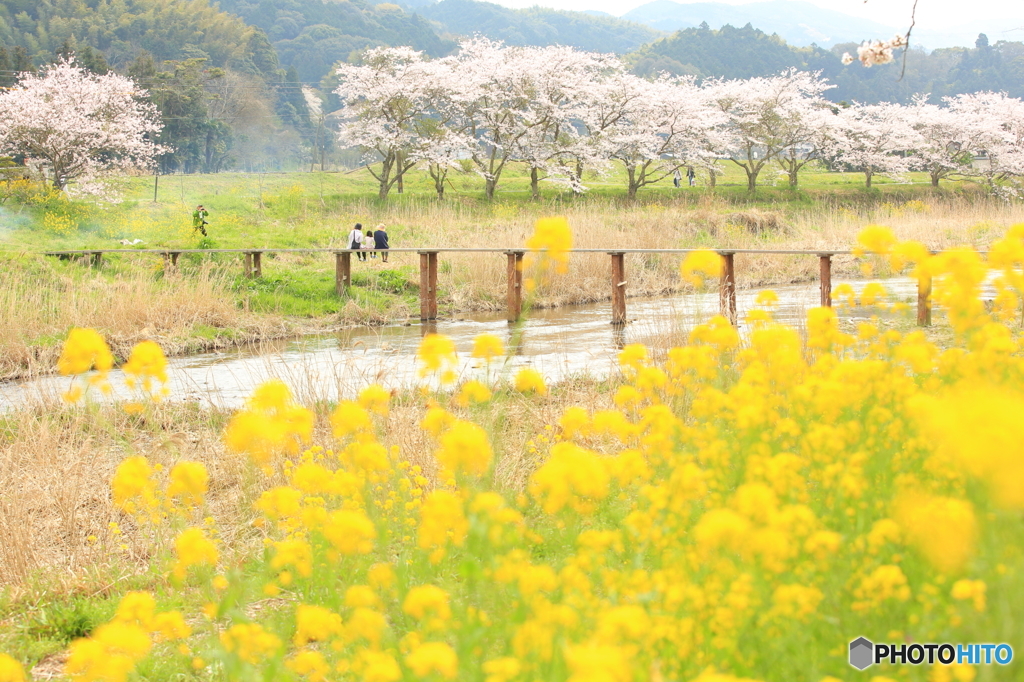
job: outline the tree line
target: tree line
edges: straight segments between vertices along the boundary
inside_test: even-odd
[[[533,196],[538,197],[540,180],[558,183],[578,193],[586,191],[584,171],[604,172],[617,165],[624,172],[628,197],[684,168],[699,168],[713,185],[723,159],[743,169],[751,192],[767,168],[776,167],[795,189],[802,169],[816,160],[832,168],[862,172],[869,188],[876,176],[900,177],[912,170],[926,171],[936,187],[942,179],[976,177],[998,192],[1019,192],[1024,172],[1024,103],[1003,93],[986,92],[946,97],[936,103],[920,96],[911,103],[833,103],[824,96],[834,87],[819,73],[789,69],[776,76],[739,79],[708,79],[662,74],[649,80],[632,74],[617,57],[562,47],[510,47],[480,37],[462,42],[456,54],[435,60],[411,48],[378,48],[365,53],[361,64],[339,64],[337,94],[341,101],[339,144],[360,149],[367,169],[378,181],[378,196],[384,200],[407,172],[420,165],[432,177],[438,197],[443,199],[448,171],[467,162],[484,181],[486,197],[493,198],[509,162],[519,162],[529,169]]]

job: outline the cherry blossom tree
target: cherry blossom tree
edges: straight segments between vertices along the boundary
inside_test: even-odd
[[[524,116],[531,97],[527,72],[517,60],[530,54],[525,48],[505,48],[501,43],[478,37],[461,43],[459,53],[441,61],[452,76],[449,93],[452,110],[456,112],[457,128],[476,141],[470,156],[478,174],[485,179],[485,196],[492,200],[503,170],[515,153],[518,141],[534,123]]]
[[[526,69],[527,87],[532,95],[523,111],[526,131],[517,141],[515,157],[526,164],[530,171],[532,197],[538,199],[540,173],[564,182],[574,189],[583,189],[579,179],[579,156],[575,154],[580,138],[584,133],[579,123],[590,89],[610,74],[621,72],[622,64],[613,56],[579,51],[569,47],[553,46],[542,48],[526,48],[529,59],[519,58],[518,63]],[[568,164],[565,159],[574,157],[576,164]]]
[[[597,143],[607,158],[621,164],[626,172],[628,199],[635,199],[639,189],[667,177],[683,166],[699,164],[714,156],[716,126],[725,118],[707,103],[704,93],[694,83],[692,78],[674,78],[665,76],[650,82],[623,73],[612,86],[621,93],[621,102],[626,102],[612,122],[597,133]]]
[[[726,141],[725,150],[731,161],[743,169],[747,177],[748,191],[755,191],[759,174],[771,161],[777,159],[784,151],[789,150],[789,162],[782,163],[790,176],[790,184],[795,184],[796,173],[810,159],[804,151],[807,147],[814,148],[819,141],[816,137],[825,119],[820,116],[809,116],[809,112],[827,107],[822,94],[832,87],[817,74],[791,70],[775,77],[711,81],[705,85],[707,96],[726,118]]]
[[[48,67],[40,74],[24,73],[16,85],[0,93],[0,153],[24,156],[32,162],[49,167],[54,188],[64,191],[73,182],[72,190],[82,193],[101,193],[103,187],[96,181],[105,173],[152,167],[155,156],[166,151],[152,140],[162,128],[157,108],[140,100],[147,95],[131,79],[112,73],[101,75],[91,73],[69,61],[62,61]]]
[[[575,193],[582,193],[586,189],[582,181],[584,169],[588,167],[603,173],[608,166],[617,130],[627,126],[630,114],[640,106],[639,101],[648,93],[644,81],[617,68],[591,83],[580,95],[577,105],[579,114],[574,124],[576,134],[568,144],[563,145],[559,160],[563,176]]]
[[[430,94],[439,66],[424,59],[422,53],[407,47],[389,48],[370,49],[363,55],[362,64],[342,64],[335,70],[340,82],[335,92],[342,101],[339,140],[340,145],[363,149],[367,169],[378,182],[378,198],[386,199],[391,189],[417,161],[413,154],[417,147],[418,136],[417,125],[429,112],[431,105]]]
[[[467,158],[473,148],[474,140],[463,132],[449,127],[450,122],[434,117],[426,117],[417,124],[418,139],[415,147],[408,157],[412,162],[426,162],[426,171],[432,179],[439,200],[444,200],[448,171],[460,165],[460,160]]]
[[[948,103],[954,100],[946,99],[947,106],[939,106],[929,103],[926,97],[919,97],[907,112],[918,137],[918,145],[914,151],[917,167],[929,173],[932,186],[937,187],[942,179],[957,175],[964,176],[973,174],[973,157],[982,151],[989,138],[985,133],[994,130],[989,124],[994,120],[977,111],[959,111]]]
[[[864,173],[867,187],[871,187],[874,176],[879,175],[898,178],[911,170],[915,166],[914,150],[921,146],[921,136],[915,131],[908,107],[892,103],[865,105],[857,103],[838,112],[833,154],[837,162],[851,167]]]
[[[1004,93],[981,92],[953,97],[946,100],[952,114],[960,119],[973,121],[980,129],[977,145],[986,158],[976,170],[985,178],[995,193],[1024,198],[1024,116],[1024,101],[1008,96]]]
[[[536,197],[541,173],[561,174],[565,167],[561,162],[577,138],[572,119],[577,116],[580,94],[605,71],[622,68],[614,58],[562,47],[509,47],[480,37],[462,42],[459,53],[442,61],[448,65],[452,76],[451,103],[458,112],[459,129],[476,140],[470,156],[479,175],[484,178],[486,198],[492,199],[503,171],[511,161],[524,161],[530,169],[532,191]]]

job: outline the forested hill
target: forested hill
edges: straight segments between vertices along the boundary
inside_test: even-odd
[[[333,142],[328,115],[339,106],[329,74],[336,62],[355,61],[366,47],[410,45],[434,58],[453,52],[460,37],[479,34],[514,45],[569,45],[585,50],[620,53],[638,75],[651,75],[664,71],[703,78],[769,76],[789,68],[822,72],[836,87],[827,94],[835,101],[908,102],[921,92],[941,96],[985,90],[1004,91],[1015,97],[1024,96],[1024,43],[1002,41],[991,44],[982,34],[974,47],[910,52],[902,79],[903,61],[872,68],[841,65],[843,51],[856,52],[855,44],[797,48],[750,25],[712,30],[705,25],[668,35],[609,16],[541,9],[513,10],[478,0],[398,0],[375,4],[373,0],[220,0],[215,5],[209,0],[0,0],[0,88],[12,85],[20,73],[72,55],[85,68],[101,73],[111,69],[134,77],[163,115],[165,127],[159,140],[174,149],[159,159],[161,171],[212,172],[223,169],[310,168],[330,160]]]
[[[928,53],[912,49],[907,56],[905,74],[902,59],[890,64],[865,68],[857,62],[848,66],[842,64],[841,57],[844,52],[856,53],[856,44],[839,44],[828,50],[816,46],[797,48],[789,45],[776,35],[769,35],[749,25],[739,28],[726,25],[719,30],[712,30],[705,26],[686,29],[648,45],[630,56],[636,74],[647,75],[662,71],[706,77],[745,78],[774,74],[788,68],[822,72],[837,87],[828,94],[832,100],[869,102],[889,101],[908,102],[917,94],[929,93],[934,97],[984,90],[1003,91],[1015,97],[1024,96],[1024,43],[1003,41],[991,45],[983,34],[974,48],[945,48]]]
[[[642,25],[610,17],[578,12],[553,10],[540,7],[519,10],[511,9],[493,3],[474,0],[446,0],[438,3],[431,4],[415,9],[422,15],[440,24],[443,29],[453,34],[470,35],[478,33],[510,45],[529,45],[542,46],[558,44],[570,46],[587,51],[628,53],[664,35],[661,31]]]
[[[455,41],[441,37],[425,19],[394,4],[386,3],[375,5],[355,0],[224,0],[219,0],[220,9],[237,15],[247,22],[264,30],[272,41],[283,64],[294,66],[303,81],[318,81],[329,72],[334,63],[353,59],[358,52],[368,47],[408,45],[431,56],[442,56],[455,48]]]
[[[36,64],[47,63],[62,45],[69,42],[99,50],[110,65],[116,68],[125,67],[143,49],[159,60],[206,59],[212,67],[241,66],[251,57],[250,42],[255,30],[239,18],[213,8],[206,0],[103,0],[87,2],[83,0],[0,0],[0,46],[24,48]]]

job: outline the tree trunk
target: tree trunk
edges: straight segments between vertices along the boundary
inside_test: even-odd
[[[937,188],[939,187],[940,179],[940,175],[934,172],[930,174],[931,179],[931,183],[932,187]]]
[[[789,185],[791,189],[796,189],[798,186],[798,170],[791,168],[788,173],[789,181]]]
[[[575,167],[576,169],[576,175],[577,185],[582,185],[582,175],[584,170],[584,166],[582,160],[577,159]],[[583,192],[579,187],[573,187],[573,193],[577,196],[582,196]]]
[[[497,179],[489,177],[490,178],[485,178],[485,196],[487,200],[493,200],[494,198],[497,183]]]
[[[532,199],[536,201],[540,199],[539,188],[538,168],[532,166],[530,175],[531,179],[531,189]]]
[[[866,184],[866,188],[870,189],[872,187],[872,183],[873,171],[871,170],[865,170]]]
[[[747,176],[748,184],[747,188],[748,192],[754,192],[756,189],[757,178],[759,174],[759,169],[755,170],[745,170]]]
[[[714,169],[708,169],[709,179],[709,187],[712,189],[716,187],[717,181],[717,175]]]
[[[443,169],[439,164],[431,164],[428,168],[429,173],[434,182],[436,192],[439,200],[444,200],[445,182],[447,173],[447,169]]]
[[[397,164],[399,171],[397,178],[397,193],[401,195],[404,191],[404,181],[403,158],[401,153],[396,155],[397,160]]]
[[[628,180],[628,189],[627,198],[631,201],[635,201],[637,197],[637,192],[639,188],[639,183],[636,178],[635,168],[627,168]]]

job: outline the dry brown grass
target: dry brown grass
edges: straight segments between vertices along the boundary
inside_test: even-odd
[[[939,196],[902,203],[845,204],[839,199],[825,200],[809,206],[783,204],[739,210],[722,198],[707,194],[697,205],[669,204],[625,205],[613,202],[567,205],[559,212],[568,218],[577,248],[695,248],[847,250],[854,246],[857,234],[868,224],[889,225],[900,238],[920,240],[934,250],[965,244],[983,247],[1012,224],[1024,221],[1024,206],[982,196]],[[387,208],[384,219],[420,236],[416,246],[428,244],[440,247],[509,247],[524,244],[537,217],[554,212],[548,207],[497,204],[484,214],[477,205],[425,203]],[[506,266],[503,254],[442,254],[438,284],[454,310],[502,309],[505,302]],[[545,307],[609,299],[609,258],[603,254],[579,254],[572,256],[570,272],[541,291],[535,304]],[[749,287],[806,281],[816,278],[819,264],[813,256],[740,255],[736,257],[738,286]],[[679,256],[634,254],[627,257],[627,291],[630,296],[655,295],[683,289],[678,276]],[[838,256],[832,268],[836,277],[856,277],[859,271],[853,257]]]
[[[901,203],[858,203],[847,197],[826,197],[812,204],[775,204],[741,208],[712,193],[694,203],[628,205],[620,202],[596,200],[559,206],[497,203],[486,207],[476,203],[419,201],[382,208],[356,201],[344,210],[372,215],[406,237],[394,240],[394,246],[481,247],[513,247],[524,244],[538,216],[560,212],[568,218],[577,248],[705,248],[848,250],[865,224],[878,223],[891,226],[900,238],[921,240],[935,250],[966,243],[982,247],[1013,223],[1024,222],[1024,206],[977,195],[942,195]],[[71,326],[91,326],[102,330],[122,358],[139,339],[153,338],[170,354],[339,325],[381,324],[417,313],[397,297],[387,306],[349,300],[339,314],[308,321],[283,321],[278,314],[249,314],[229,285],[232,272],[210,264],[187,276],[157,277],[150,258],[118,265],[120,275],[112,278],[52,264],[0,269],[0,315],[11,323],[0,326],[0,378],[49,372],[59,350],[59,341]],[[506,286],[506,258],[500,253],[442,254],[439,275],[442,305],[451,312],[504,309]],[[533,304],[542,308],[607,300],[610,294],[608,255],[598,253],[572,255],[570,272],[540,289]],[[738,287],[747,288],[814,280],[817,276],[817,259],[810,256],[738,255],[736,262]],[[630,254],[626,264],[627,296],[651,296],[684,290],[678,275],[679,256],[664,254]],[[266,269],[333,271],[333,263],[322,255],[281,254],[265,263]],[[857,277],[859,271],[853,257],[838,256],[832,267],[835,277]],[[206,338],[192,332],[199,326],[233,329],[230,337]],[[394,254],[390,265],[417,267],[415,254]]]
[[[71,327],[93,327],[102,331],[117,356],[126,357],[133,345],[143,339],[154,339],[170,354],[242,341],[246,338],[261,338],[288,332],[279,319],[268,316],[261,317],[239,310],[223,274],[210,264],[185,277],[174,273],[161,277],[155,276],[151,268],[152,261],[131,263],[119,274],[109,277],[83,267],[72,269],[47,261],[28,260],[0,269],[0,316],[6,323],[0,326],[0,379],[51,372],[60,349],[59,342]],[[191,332],[201,326],[232,330],[231,339],[208,338],[200,340]]]
[[[113,506],[108,485],[118,464],[128,456],[143,455],[166,471],[180,460],[199,461],[209,468],[211,484],[206,507],[191,522],[200,524],[207,515],[214,519],[226,552],[242,554],[263,539],[251,522],[254,517],[252,503],[263,489],[284,482],[277,477],[265,477],[243,459],[225,451],[220,435],[228,413],[200,408],[194,404],[169,402],[154,406],[144,415],[129,415],[115,405],[74,407],[54,403],[17,409],[0,420],[0,588],[34,584],[56,592],[80,588],[84,579],[101,585],[148,570],[155,551],[167,550],[171,532],[140,525]],[[566,382],[545,399],[503,394],[486,412],[472,417],[491,429],[498,462],[495,475],[499,488],[520,491],[536,463],[528,442],[556,420],[566,406],[574,403],[596,410],[610,407],[610,395],[591,382]],[[390,415],[379,424],[381,443],[400,447],[402,456],[431,475],[435,473],[434,442],[418,427],[426,411],[424,399],[413,392],[396,398]],[[314,444],[333,447],[325,414],[320,414]],[[121,535],[112,534],[109,523],[119,524]]]

